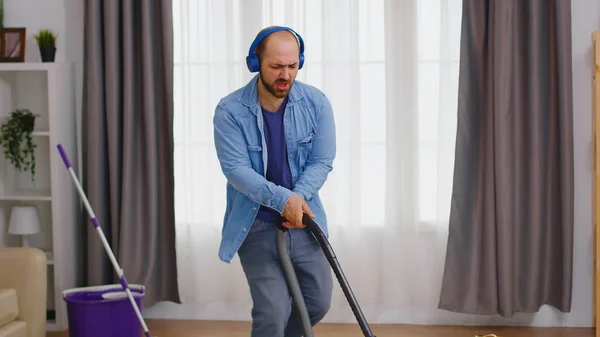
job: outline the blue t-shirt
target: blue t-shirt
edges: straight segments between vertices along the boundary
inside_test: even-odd
[[[293,189],[293,181],[291,176],[291,172],[287,158],[287,152],[283,119],[287,101],[287,96],[276,112],[270,112],[262,107],[262,112],[264,123],[264,131],[268,154],[267,170],[266,175],[266,179],[277,185],[285,187],[291,190]],[[256,218],[266,221],[270,221],[277,222],[281,220],[281,215],[276,211],[262,205]]]

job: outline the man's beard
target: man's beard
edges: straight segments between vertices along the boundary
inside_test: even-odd
[[[286,97],[291,89],[293,83],[293,79],[292,81],[278,80],[272,85],[266,82],[263,76],[262,77],[262,72],[260,72],[260,79],[263,85],[267,90],[270,93],[274,96],[278,98],[282,98]],[[277,83],[288,83],[288,88],[285,90],[279,90],[276,86]]]

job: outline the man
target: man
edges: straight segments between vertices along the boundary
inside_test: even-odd
[[[292,258],[313,326],[323,319],[330,307],[333,282],[330,267],[318,243],[302,222],[303,212],[312,217],[327,236],[326,216],[318,193],[331,170],[336,150],[335,126],[331,104],[325,95],[316,88],[295,80],[297,74],[304,62],[304,44],[300,36],[287,27],[270,27],[261,31],[250,48],[247,63],[250,71],[259,73],[248,84],[221,99],[216,108],[214,118],[214,136],[217,154],[223,172],[227,179],[227,202],[219,257],[228,264],[237,252],[248,282],[253,303],[252,314],[252,337],[290,337],[303,335],[287,286],[276,249],[276,224],[281,223],[286,227]]]

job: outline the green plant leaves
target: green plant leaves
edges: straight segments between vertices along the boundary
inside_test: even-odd
[[[3,28],[4,16],[4,7],[3,0],[0,0],[0,29]]]
[[[36,115],[27,109],[17,109],[11,113],[10,117],[0,126],[0,143],[4,149],[5,157],[18,171],[24,172],[31,171],[32,181],[34,181],[35,169],[36,167],[34,151],[38,144],[33,143],[32,135],[35,125],[35,119],[40,115]]]
[[[41,29],[34,37],[40,49],[41,48],[52,48],[56,47],[56,45],[57,35],[52,32],[51,30],[47,29]]]

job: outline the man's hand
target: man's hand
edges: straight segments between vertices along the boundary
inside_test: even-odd
[[[305,226],[303,223],[303,214],[305,213],[314,219],[314,215],[308,206],[308,205],[301,196],[297,194],[293,194],[289,199],[286,204],[282,215],[285,219],[282,225],[288,228],[304,228]]]

